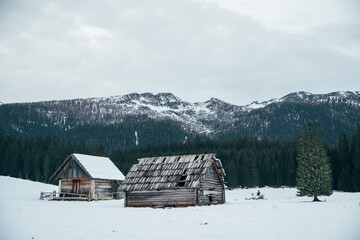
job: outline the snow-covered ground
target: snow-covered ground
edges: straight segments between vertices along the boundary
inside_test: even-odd
[[[48,191],[57,190],[57,186],[0,176],[0,239],[5,240],[29,239],[60,240],[85,239],[155,239],[159,240],[172,239],[228,239],[255,240],[259,239],[274,240],[316,239],[333,240],[360,239],[360,193],[346,193],[336,192],[331,196],[326,198],[326,202],[311,202],[312,198],[302,197],[296,197],[296,189],[284,188],[285,189],[261,188],[260,190],[267,200],[244,200],[250,197],[252,193],[256,194],[258,189],[243,189],[226,191],[226,204],[220,205],[197,207],[163,209],[141,208],[124,208],[122,200],[115,200],[92,202],[43,201],[39,200],[40,191]]]

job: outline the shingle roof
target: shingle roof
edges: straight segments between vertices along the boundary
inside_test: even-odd
[[[196,155],[169,156],[145,158],[139,159],[139,163],[132,166],[123,182],[122,189],[123,191],[138,190],[148,190],[171,189],[179,188],[179,181],[182,181],[183,187],[188,188],[194,188],[199,186],[200,182],[205,180],[206,173],[211,166],[214,165],[222,181],[225,174],[219,159],[216,159],[215,154],[200,154]]]

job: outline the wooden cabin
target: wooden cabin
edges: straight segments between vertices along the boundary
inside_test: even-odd
[[[225,202],[225,192],[224,179],[225,173],[220,160],[215,157],[215,154],[199,154],[197,155],[169,156],[144,158],[138,160],[138,164],[133,165],[122,184],[122,189],[125,193],[125,199],[124,203],[126,207],[169,207],[220,204]]]
[[[92,200],[115,199],[119,199],[123,197],[120,187],[121,183],[124,179],[124,175],[122,173],[109,158],[80,154],[75,153],[68,156],[62,164],[50,178],[51,181],[55,180],[59,180],[59,199],[82,199]]]

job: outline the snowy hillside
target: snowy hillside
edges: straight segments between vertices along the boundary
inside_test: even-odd
[[[18,111],[20,113],[7,119],[12,128],[18,131],[26,124],[30,126],[35,124],[41,124],[37,121],[41,121],[42,127],[56,126],[67,131],[86,124],[92,124],[109,125],[121,123],[128,116],[145,116],[151,119],[161,120],[162,119],[169,119],[180,123],[183,128],[191,132],[206,134],[215,134],[231,127],[234,122],[239,121],[243,121],[255,109],[263,109],[265,114],[269,114],[269,110],[264,109],[272,105],[275,104],[280,105],[284,103],[329,104],[341,104],[358,109],[360,108],[360,92],[357,91],[353,92],[336,92],[325,94],[314,94],[306,92],[295,92],[278,99],[276,98],[266,101],[260,103],[256,101],[250,104],[242,106],[234,105],[215,98],[202,102],[192,103],[182,100],[171,93],[161,93],[157,94],[147,93],[140,94],[136,93],[121,96],[53,101],[31,103],[5,104],[5,109],[9,108],[10,112],[5,112],[3,114],[12,115]],[[262,122],[267,121],[262,118]]]
[[[325,94],[314,94],[306,92],[295,92],[278,99],[276,98],[262,102],[255,102],[242,106],[234,105],[215,98],[203,102],[191,103],[183,100],[170,93],[161,93],[157,94],[147,93],[134,93],[122,96],[27,103],[4,104],[0,106],[0,131],[5,136],[14,136],[24,138],[35,138],[41,136],[55,135],[61,139],[83,141],[88,144],[103,144],[109,149],[120,149],[157,143],[182,142],[186,139],[190,140],[198,136],[222,140],[236,139],[246,137],[250,138],[289,141],[297,139],[302,131],[307,127],[308,122],[316,123],[315,128],[320,134],[325,142],[335,145],[340,134],[350,136],[354,134],[360,120],[360,91],[353,92],[336,92]]]
[[[321,103],[328,103],[337,104],[342,103],[356,107],[360,107],[360,92],[358,91],[353,92],[347,91],[342,91],[325,94],[315,94],[302,91],[291,93],[281,98],[274,98],[270,100],[259,103],[258,101],[257,101],[242,107],[249,112],[252,110],[257,109],[264,108],[269,105],[275,103],[282,103],[286,102],[291,103],[296,103],[303,102],[316,104]]]
[[[0,227],[0,236],[1,240],[24,239],[54,240],[59,239],[156,239],[160,240],[179,239],[234,239],[255,240],[259,239],[276,240],[316,239],[318,240],[359,239],[360,233],[360,193],[335,193],[331,196],[326,198],[326,202],[312,203],[311,198],[295,196],[297,190],[288,188],[280,189],[264,188],[260,189],[267,199],[255,201],[244,199],[250,197],[252,193],[256,193],[258,189],[235,190],[226,192],[227,203],[223,205],[165,209],[137,208],[124,208],[122,200],[114,200],[94,202],[73,202],[45,201],[38,200],[40,191],[49,191],[56,190],[57,186],[0,176],[0,210],[1,214]]]

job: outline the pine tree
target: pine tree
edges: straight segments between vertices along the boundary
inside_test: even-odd
[[[27,150],[24,152],[24,156],[23,171],[23,177],[26,179],[28,179],[30,175],[31,177],[32,159],[33,161],[32,156],[36,155],[33,153],[35,152],[29,151],[31,150]]]
[[[44,160],[43,171],[44,178],[44,182],[48,182],[50,167],[50,159],[48,155],[47,154]]]
[[[278,163],[276,162],[272,169],[272,173],[274,185],[277,187],[280,187],[282,183],[281,179],[281,175]]]
[[[37,154],[34,159],[33,162],[33,175],[31,179],[34,180],[39,181],[40,179],[40,158],[38,154]]]
[[[227,178],[228,184],[230,187],[238,187],[239,185],[238,180],[237,169],[235,164],[233,160],[231,160],[227,165],[226,170],[225,170],[227,174]]]
[[[352,144],[354,149],[353,160],[353,176],[352,180],[353,186],[353,190],[359,192],[360,190],[360,124],[357,129],[356,134],[353,139],[353,144]]]
[[[107,155],[106,150],[103,144],[100,144],[97,149],[95,155],[97,156],[101,156],[106,157]]]
[[[297,181],[298,195],[303,196],[313,196],[315,201],[319,201],[318,196],[322,195],[329,196],[332,194],[332,185],[331,170],[329,160],[325,149],[317,133],[312,131],[312,126],[309,122],[308,130],[302,133],[301,136],[298,147],[298,152],[297,159],[298,163],[297,176]]]
[[[243,152],[240,152],[242,153],[238,155],[242,156],[238,159],[241,161],[239,165],[239,172],[238,176],[239,180],[239,185],[242,187],[249,186],[250,184],[249,166],[248,161],[247,154]]]
[[[257,166],[256,157],[253,151],[250,151],[248,155],[249,165],[249,170],[250,178],[249,187],[254,187],[259,186],[260,180],[260,179]]]
[[[352,174],[351,157],[349,147],[349,143],[346,137],[346,135],[342,134],[341,134],[339,138],[338,157],[339,167],[339,171],[340,173],[338,179],[338,189],[344,191],[352,191]]]

